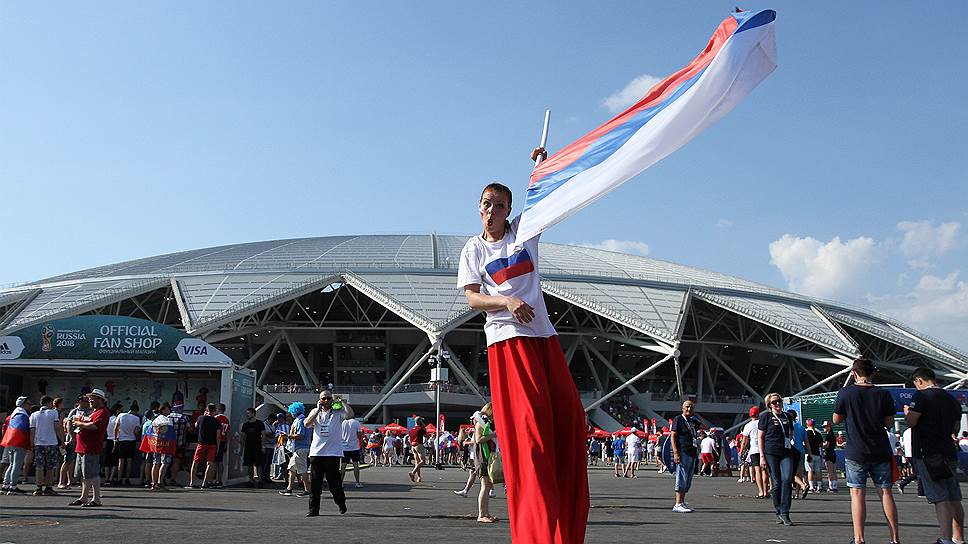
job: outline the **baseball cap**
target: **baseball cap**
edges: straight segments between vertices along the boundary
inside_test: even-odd
[[[831,422],[827,420],[825,420],[824,422],[823,420],[823,425],[826,426],[831,424]]]
[[[758,417],[760,413],[760,408],[755,406],[749,409],[749,416],[752,417]]]
[[[28,397],[26,396],[21,396],[17,398],[16,402],[16,406],[18,407],[22,407],[24,403],[28,401]]]
[[[809,417],[806,421],[807,424],[812,425],[814,424],[814,419],[810,418]]]

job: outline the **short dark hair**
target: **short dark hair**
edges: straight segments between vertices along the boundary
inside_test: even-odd
[[[936,373],[931,369],[927,367],[919,367],[913,372],[911,377],[912,381],[919,378],[923,380],[932,382],[936,381]]]
[[[218,403],[218,409],[223,411],[224,412],[226,408],[226,405],[223,403]]]
[[[42,405],[46,405],[52,403],[54,399],[50,396],[48,395],[44,395],[40,400],[40,404]]]
[[[479,201],[483,199],[484,194],[489,190],[500,193],[502,193],[507,196],[509,208],[512,203],[512,191],[506,186],[498,182],[492,182],[484,187],[481,194]]]
[[[877,372],[877,369],[873,362],[869,359],[861,357],[856,359],[853,363],[851,370],[857,373],[860,377],[869,378]]]
[[[208,411],[213,412],[215,412],[217,407],[216,406],[214,403],[208,403],[206,407]]]

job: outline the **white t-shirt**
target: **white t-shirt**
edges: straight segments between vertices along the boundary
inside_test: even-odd
[[[55,446],[59,444],[55,428],[58,423],[58,410],[42,408],[29,416],[29,426],[35,433],[34,444],[38,446]]]
[[[141,428],[141,418],[137,415],[129,413],[123,413],[118,416],[116,424],[118,428],[118,441],[134,441],[137,437],[137,433]]]
[[[362,431],[362,427],[359,421],[355,419],[350,419],[342,421],[342,433],[343,447],[344,451],[356,451],[361,448],[358,433]]]
[[[700,444],[700,452],[703,454],[713,454],[715,449],[715,440],[708,436],[703,438]]]
[[[520,324],[507,309],[486,313],[485,333],[488,345],[514,337],[553,337],[556,332],[550,321],[541,288],[538,269],[539,255],[539,237],[526,241],[520,251],[514,253],[515,236],[520,218],[518,215],[511,223],[502,240],[496,243],[486,242],[480,234],[468,240],[461,253],[457,285],[461,289],[468,285],[479,284],[483,294],[494,296],[515,296],[534,308],[535,316],[531,323]]]
[[[749,440],[749,454],[760,454],[758,436],[758,421],[752,420],[744,426],[743,435]]]
[[[912,435],[912,429],[908,427],[902,434],[902,445],[903,453],[904,457],[909,458],[913,458]]]
[[[626,436],[626,449],[627,455],[641,454],[641,438],[634,433]]]
[[[894,431],[891,429],[887,429],[886,433],[887,432],[890,450],[893,455],[897,450],[897,438]]]
[[[391,435],[384,438],[383,449],[386,451],[390,451],[395,449],[396,439],[394,436]]]
[[[111,415],[109,419],[107,430],[106,440],[115,440],[115,436],[117,428],[117,416]]]
[[[343,451],[342,424],[345,412],[344,410],[332,410],[326,411],[319,411],[312,429],[312,440],[309,456],[331,456],[342,457]]]

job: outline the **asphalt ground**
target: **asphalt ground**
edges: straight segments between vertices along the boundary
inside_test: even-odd
[[[0,496],[0,543],[91,541],[100,543],[337,542],[343,543],[406,542],[511,542],[503,488],[491,502],[491,513],[501,520],[489,525],[476,523],[476,497],[460,498],[451,492],[462,487],[467,475],[458,468],[425,471],[423,484],[411,484],[403,467],[363,469],[364,488],[347,487],[349,513],[340,515],[324,489],[321,517],[306,518],[308,499],[279,496],[280,483],[273,488],[251,489],[239,486],[207,491],[178,490],[155,492],[138,488],[105,488],[102,508],[92,509],[66,506],[79,493],[74,489],[58,497]],[[586,542],[751,543],[765,542],[848,543],[852,537],[848,493],[822,494],[794,502],[791,516],[796,527],[775,526],[770,500],[757,500],[751,484],[738,484],[735,478],[697,478],[687,500],[697,511],[691,514],[672,514],[672,477],[647,471],[637,479],[616,479],[606,467],[589,468],[591,503]],[[933,543],[938,535],[933,507],[912,493],[916,486],[912,484],[905,495],[896,494],[903,542]],[[888,531],[873,490],[868,491],[869,517],[867,543],[889,542]]]

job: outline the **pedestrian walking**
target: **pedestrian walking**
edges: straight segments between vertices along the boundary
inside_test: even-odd
[[[30,417],[29,412],[31,404],[27,396],[22,396],[16,399],[16,407],[10,415],[6,430],[0,443],[5,448],[4,455],[10,461],[4,473],[0,494],[10,495],[26,493],[18,485],[21,472],[26,455],[31,446],[30,433]]]
[[[743,427],[744,442],[748,445],[746,455],[749,465],[749,469],[750,475],[757,488],[757,498],[764,499],[768,497],[768,479],[767,472],[762,469],[764,459],[761,457],[760,442],[758,437],[759,429],[760,408],[755,406],[749,410],[750,421]]]
[[[783,401],[780,394],[775,392],[767,395],[764,399],[768,409],[760,415],[758,422],[758,436],[760,454],[760,469],[768,472],[772,481],[771,495],[777,522],[786,526],[794,525],[790,517],[794,471],[798,460],[793,447],[793,421],[783,409]]]
[[[838,392],[833,411],[833,422],[837,424],[846,422],[847,440],[845,451],[845,461],[847,484],[850,490],[852,519],[855,543],[865,543],[866,503],[866,484],[869,476],[880,493],[882,506],[891,535],[891,543],[900,542],[897,509],[891,490],[893,486],[891,460],[893,453],[890,449],[885,429],[893,426],[895,410],[894,400],[886,390],[875,387],[872,381],[877,369],[871,360],[863,358],[857,358],[850,369],[854,383],[843,388]]]
[[[807,483],[810,490],[815,493],[819,493],[821,489],[822,469],[823,460],[820,454],[823,437],[822,433],[814,427],[815,421],[811,418],[806,420],[806,434],[804,443],[806,450],[805,461],[804,465],[807,472]]]
[[[688,400],[682,403],[682,412],[672,422],[670,438],[674,461],[676,465],[675,484],[675,504],[672,510],[677,513],[691,513],[695,510],[686,502],[686,495],[691,488],[693,478],[696,467],[698,447],[698,429],[700,422],[693,414],[694,406],[693,401]]]
[[[319,516],[321,491],[324,477],[327,482],[334,501],[338,507],[340,514],[345,514],[347,510],[346,499],[340,475],[340,463],[343,457],[342,421],[353,418],[354,412],[348,403],[341,402],[341,408],[334,408],[334,397],[331,391],[325,390],[320,393],[316,407],[305,417],[304,425],[312,430],[312,442],[309,455],[311,470],[311,494],[307,517]]]
[[[913,464],[922,482],[925,498],[934,506],[939,525],[941,544],[951,544],[964,541],[964,513],[961,490],[957,477],[958,459],[957,455],[958,449],[952,437],[960,428],[961,404],[937,385],[935,371],[922,367],[915,370],[912,380],[917,389],[908,406],[904,407],[906,424],[913,429],[912,440]]]
[[[80,468],[82,483],[80,497],[68,504],[72,506],[93,507],[101,507],[100,457],[105,447],[106,434],[109,421],[110,413],[106,407],[106,396],[102,389],[95,388],[87,395],[92,412],[89,416],[76,415],[74,425],[79,431],[77,437],[77,463]]]
[[[363,485],[360,479],[360,464],[362,460],[362,445],[365,441],[365,436],[363,432],[361,423],[355,418],[346,419],[342,422],[341,437],[343,441],[343,458],[340,471],[341,479],[345,479],[345,473],[349,465],[352,464],[356,488],[362,488]]]

